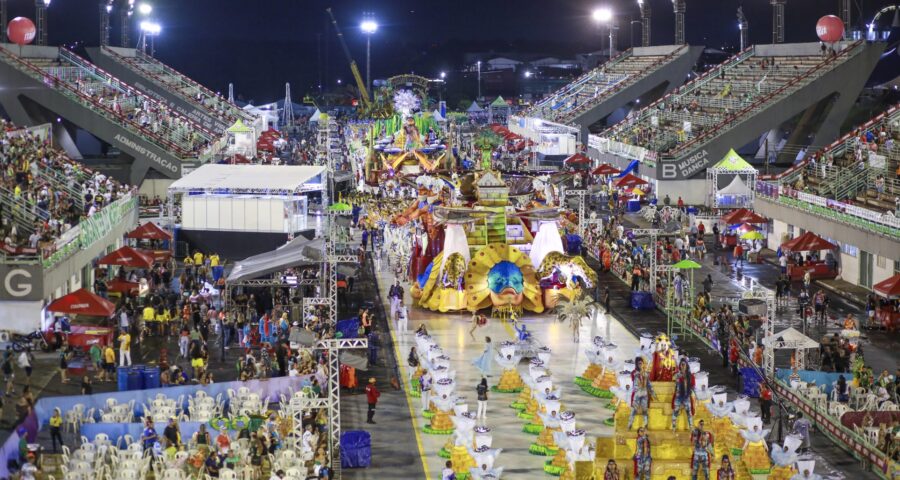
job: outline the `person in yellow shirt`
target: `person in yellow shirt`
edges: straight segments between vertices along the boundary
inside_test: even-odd
[[[204,257],[204,256],[199,250],[195,250],[195,252],[193,255],[193,264],[199,266],[203,265]]]
[[[54,408],[53,414],[49,420],[50,434],[54,453],[57,453],[57,439],[61,448],[64,444],[61,433],[61,428],[63,421],[61,416],[61,412],[59,408]]]
[[[131,339],[130,334],[124,331],[118,336],[120,354],[119,357],[119,366],[131,366],[132,362],[130,353]]]
[[[153,306],[148,304],[149,305],[145,306],[142,313],[144,324],[152,331],[158,327],[154,327],[156,319],[156,312]]]
[[[161,307],[156,310],[155,319],[160,330],[160,335],[169,335],[169,321],[172,319],[167,309]]]
[[[104,366],[111,382],[115,379],[115,363],[116,359],[115,352],[112,345],[107,345],[104,351]]]
[[[215,267],[219,266],[220,260],[220,258],[217,253],[214,253],[209,256],[210,267]]]

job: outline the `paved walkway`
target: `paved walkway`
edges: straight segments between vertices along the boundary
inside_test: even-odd
[[[774,252],[765,249],[762,256],[768,260],[757,264],[745,263],[739,271],[735,269],[731,251],[713,250],[702,260],[697,260],[703,267],[693,273],[698,290],[703,287],[699,284],[709,273],[714,282],[711,294],[715,306],[724,299],[739,297],[754,285],[758,284],[774,291],[780,269],[774,263]],[[864,305],[858,303],[860,286],[848,290],[846,282],[831,280],[813,281],[812,293],[821,288],[831,301],[828,312],[829,321],[824,324],[809,324],[807,334],[816,341],[824,336],[838,333],[841,329],[837,322],[851,312],[859,322],[865,318]],[[893,373],[900,363],[900,337],[884,331],[863,331],[860,340],[867,362],[877,373],[884,369]],[[795,282],[792,286],[792,299],[789,307],[779,307],[775,321],[775,331],[792,326],[804,331],[795,300],[801,288],[801,282]],[[649,223],[636,214],[627,214],[624,220],[625,226],[649,228]],[[725,254],[730,263],[725,267],[714,265],[714,257]],[[788,367],[787,356],[778,355],[776,367]],[[705,244],[713,248],[712,235],[708,233]]]

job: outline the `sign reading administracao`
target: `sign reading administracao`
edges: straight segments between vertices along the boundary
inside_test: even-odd
[[[174,174],[179,174],[181,166],[180,163],[176,164],[167,159],[162,157],[146,148],[138,142],[118,132],[113,138],[123,146],[139,155],[144,157],[158,165],[163,169]]]

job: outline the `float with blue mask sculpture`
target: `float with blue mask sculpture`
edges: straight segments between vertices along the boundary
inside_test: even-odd
[[[420,213],[418,218],[427,217],[424,225],[434,224],[432,230],[441,232],[443,238],[429,238],[429,245],[442,247],[425,265],[422,258],[411,258],[411,266],[416,272],[411,293],[418,306],[440,312],[489,309],[495,318],[517,318],[525,311],[540,313],[556,306],[560,298],[574,298],[582,288],[592,288],[597,280],[595,274],[579,256],[566,256],[558,223],[562,212],[553,204],[554,198],[545,201],[548,190],[534,191],[532,178],[511,175],[508,181],[497,171],[482,171],[446,184],[453,197],[449,201],[433,205],[429,211]],[[405,214],[400,222],[410,218]]]

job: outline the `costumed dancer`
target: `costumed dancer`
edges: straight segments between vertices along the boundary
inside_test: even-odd
[[[804,461],[798,461],[797,464],[798,470],[800,473],[795,474],[790,480],[822,480],[822,477],[819,475],[814,473],[815,464],[815,460],[808,460]]]
[[[704,421],[700,420],[697,427],[691,432],[691,443],[693,451],[691,461],[691,480],[697,480],[702,476],[705,480],[709,480],[709,474],[710,458],[713,454],[714,449],[712,433],[704,431]]]
[[[666,334],[660,334],[656,340],[656,350],[653,355],[653,363],[650,378],[653,381],[672,381],[678,367],[677,360],[677,352],[672,348],[670,348],[670,341]]]
[[[736,476],[733,468],[731,465],[728,455],[722,455],[721,465],[717,472],[717,480],[736,480]]]
[[[650,480],[652,471],[651,442],[649,436],[645,427],[640,427],[637,432],[636,447],[635,453],[633,458],[634,462],[634,476],[635,480]]]
[[[480,314],[477,312],[473,312],[472,319],[472,327],[469,332],[469,333],[473,340],[475,340],[474,333],[477,328],[486,326],[487,322],[487,318],[484,314]]]
[[[607,464],[604,474],[603,480],[620,480],[620,476],[617,463],[612,459],[610,459]]]
[[[683,410],[687,417],[688,427],[693,429],[693,404],[692,393],[694,389],[694,377],[690,370],[688,362],[686,358],[682,358],[679,364],[678,371],[674,377],[675,385],[675,389],[672,400],[672,431],[676,430],[678,417]]]
[[[651,397],[655,398],[650,378],[644,368],[644,361],[642,357],[635,358],[635,367],[631,374],[633,386],[631,404],[632,409],[629,417],[628,430],[632,428],[636,413],[642,415],[644,419],[644,426],[649,425],[649,402]]]
[[[472,361],[472,363],[481,373],[484,377],[491,377],[493,360],[492,341],[490,337],[485,337],[485,348],[483,352],[479,357]]]
[[[521,324],[521,329],[518,323],[515,319],[513,314],[512,320],[514,323],[514,328],[517,333],[517,337],[519,342],[527,342],[531,337],[531,333],[527,331],[527,328],[525,324]]]

